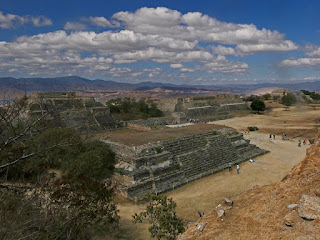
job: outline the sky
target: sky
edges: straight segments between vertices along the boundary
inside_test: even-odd
[[[320,1],[280,0],[183,0],[90,0],[0,0],[0,77],[54,77],[75,75],[91,79],[111,80],[134,83],[146,81],[178,84],[209,85],[272,83],[284,83],[320,80]]]

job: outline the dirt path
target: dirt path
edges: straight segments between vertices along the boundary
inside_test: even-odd
[[[276,132],[291,131],[299,129],[302,133],[313,129],[315,124],[314,119],[320,116],[320,110],[311,110],[307,108],[293,108],[289,111],[283,111],[283,109],[277,109],[267,115],[254,115],[218,121],[213,123],[229,126],[235,128],[241,132],[249,126],[258,126],[261,130],[244,135],[253,143],[271,152],[256,158],[254,163],[246,162],[241,164],[240,174],[236,173],[235,168],[231,173],[226,170],[192,182],[177,189],[166,193],[167,197],[172,197],[178,206],[177,211],[179,216],[189,221],[195,221],[198,217],[198,210],[207,214],[225,197],[231,198],[255,186],[264,185],[280,181],[305,155],[308,145],[297,147],[297,139],[282,141],[281,136],[277,135],[275,140],[269,140],[269,133]],[[133,213],[142,209],[129,201],[121,200],[119,205],[123,237],[122,239],[150,239],[147,229],[148,224],[138,225],[134,225],[131,221],[131,217]]]

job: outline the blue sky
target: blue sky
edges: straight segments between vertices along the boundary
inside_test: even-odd
[[[320,79],[320,25],[320,1],[302,1],[254,0],[248,1],[223,0],[219,1],[207,0],[188,1],[166,0],[120,0],[116,1],[90,0],[66,1],[36,0],[1,0],[0,5],[0,76],[25,77],[48,77],[76,75],[92,79],[114,80],[121,82],[139,82],[143,81],[166,82],[181,84],[235,84],[244,83],[312,81]]]

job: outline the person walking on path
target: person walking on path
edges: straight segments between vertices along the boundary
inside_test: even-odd
[[[298,147],[301,147],[301,140],[299,140],[298,143]]]
[[[229,163],[228,168],[229,168],[229,172],[233,171],[232,170],[232,163]]]
[[[273,134],[273,138],[275,141],[275,134]]]
[[[237,168],[237,174],[241,173],[240,172],[240,167],[237,163],[236,170]]]

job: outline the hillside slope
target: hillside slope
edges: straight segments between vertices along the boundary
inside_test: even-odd
[[[191,225],[183,235],[179,237],[180,240],[199,239],[276,239],[309,239],[315,240],[320,239],[320,141],[310,148],[306,156],[291,172],[282,182],[262,187],[257,187],[245,192],[233,199],[234,204],[232,209],[225,208],[225,215],[219,218],[215,209],[209,214],[199,219],[195,224]],[[299,216],[310,212],[315,216],[313,220],[306,220]],[[291,204],[299,204],[292,209],[286,207]],[[313,200],[313,202],[302,201],[303,197]]]

